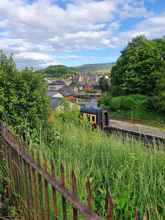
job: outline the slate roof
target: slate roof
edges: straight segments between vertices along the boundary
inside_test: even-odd
[[[74,95],[73,88],[69,87],[70,86],[65,86],[64,88],[60,90],[60,93],[64,96],[73,96]]]
[[[99,113],[103,110],[102,109],[98,107],[94,108],[95,107],[87,107],[81,106],[80,111],[80,112],[89,113],[95,113],[93,114]]]
[[[63,97],[62,94],[56,91],[50,90],[48,90],[47,95],[50,97],[55,97],[60,98],[61,97],[62,98]]]
[[[51,82],[50,85],[65,85],[65,82],[62,80],[55,80]]]

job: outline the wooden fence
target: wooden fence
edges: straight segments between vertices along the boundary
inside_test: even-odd
[[[43,164],[41,164],[40,153],[34,154],[35,153],[29,154],[25,149],[18,139],[14,136],[10,130],[1,123],[1,138],[3,142],[1,145],[7,163],[9,175],[11,182],[10,188],[15,191],[18,196],[19,194],[23,204],[22,209],[23,213],[21,219],[28,220],[48,220],[52,219],[57,220],[69,220],[71,219],[76,220],[80,219],[93,220],[100,220],[102,219],[99,215],[92,211],[93,202],[91,186],[89,179],[87,180],[86,185],[86,204],[83,204],[78,198],[77,192],[76,177],[73,170],[71,173],[71,178],[72,182],[70,191],[67,189],[65,179],[66,180],[64,162],[61,163],[60,174],[61,174],[59,180],[56,175],[54,163],[51,161],[51,172],[48,172],[48,162],[45,158]],[[112,213],[113,205],[111,196],[108,192],[105,201],[105,210],[106,216],[104,217],[108,220],[112,220]],[[138,210],[135,208],[135,215],[134,219],[139,220],[138,214]],[[59,194],[61,198],[59,201]]]

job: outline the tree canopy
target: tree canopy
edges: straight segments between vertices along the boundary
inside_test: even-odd
[[[139,36],[132,40],[128,45],[121,53],[121,55],[117,61],[116,65],[113,66],[112,71],[112,93],[114,96],[135,94],[139,94],[149,96],[153,102],[154,106],[160,111],[165,112],[165,56],[165,38],[154,40],[148,40],[143,36]]]
[[[103,76],[99,78],[99,85],[102,91],[104,92],[110,89],[110,78],[105,77],[107,76]]]

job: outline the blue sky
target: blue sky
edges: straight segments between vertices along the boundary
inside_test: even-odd
[[[4,50],[7,54],[13,53],[18,67],[31,66],[39,68],[49,65],[59,64],[63,64],[71,66],[80,65],[86,63],[92,63],[115,62],[120,55],[120,52],[132,38],[142,34],[151,39],[165,36],[165,0],[0,0],[0,48]]]

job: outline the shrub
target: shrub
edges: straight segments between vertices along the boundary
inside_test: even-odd
[[[127,111],[132,111],[139,110],[144,111],[148,109],[150,104],[150,101],[148,97],[141,95],[131,95],[127,96],[123,96],[113,97],[109,100],[109,106],[110,110],[115,111],[120,111],[118,110]]]

